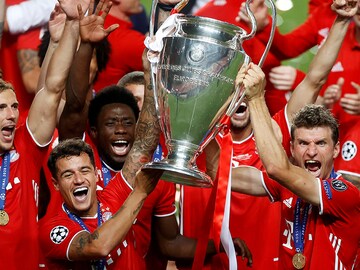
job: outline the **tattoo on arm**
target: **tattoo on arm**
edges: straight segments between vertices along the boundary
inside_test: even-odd
[[[87,233],[80,236],[76,245],[76,251],[78,255],[82,255],[83,253],[84,248],[87,244],[91,244],[92,242],[93,241],[98,239],[99,237],[99,233],[96,229],[93,233]]]
[[[25,50],[20,50],[17,52],[17,56],[20,69],[22,73],[23,74],[24,74],[31,71],[36,67],[39,67],[39,59],[36,51],[35,50],[27,49]]]

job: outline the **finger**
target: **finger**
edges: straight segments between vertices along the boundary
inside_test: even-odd
[[[104,4],[104,0],[100,0],[96,7],[96,9],[94,13],[96,15],[98,15],[102,9]]]
[[[94,0],[91,0],[90,2],[88,14],[91,15],[93,14],[95,5]]]
[[[108,27],[108,28],[104,30],[107,34],[109,34],[115,30],[119,27],[119,24],[114,24]]]
[[[354,87],[356,89],[357,93],[360,93],[360,85],[354,82],[350,82],[353,88]]]
[[[105,21],[105,19],[109,12],[111,8],[113,3],[110,1],[109,1],[105,7],[104,6],[103,13],[102,12],[101,16]]]
[[[79,18],[81,21],[84,17],[84,15],[81,4],[78,4],[77,7]]]

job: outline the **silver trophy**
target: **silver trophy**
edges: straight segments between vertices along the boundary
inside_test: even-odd
[[[222,128],[220,121],[225,114],[231,116],[236,110],[244,98],[244,87],[235,87],[235,79],[238,72],[243,63],[248,64],[251,60],[242,47],[242,42],[253,37],[256,31],[256,22],[247,2],[246,7],[252,22],[252,30],[249,34],[241,28],[227,23],[212,19],[193,16],[179,16],[175,18],[175,31],[169,35],[163,38],[163,47],[159,55],[159,60],[153,71],[153,78],[156,108],[160,121],[160,125],[165,137],[165,142],[169,153],[166,158],[145,164],[142,169],[154,169],[165,170],[161,178],[168,181],[191,186],[212,187],[212,179],[205,173],[199,170],[196,164],[196,159],[210,141]],[[260,62],[260,66],[266,56],[272,41],[273,32]],[[275,7],[271,1],[273,9],[273,23],[275,20]],[[153,13],[155,8],[153,2]]]

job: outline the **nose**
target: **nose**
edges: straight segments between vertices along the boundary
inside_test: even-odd
[[[308,146],[307,150],[307,154],[311,157],[313,157],[317,155],[317,147],[315,143],[310,143]]]
[[[82,184],[84,181],[84,179],[81,173],[79,172],[75,172],[74,177],[74,183],[77,184]]]
[[[9,107],[7,107],[6,110],[6,115],[7,119],[15,119],[15,110],[13,108]]]
[[[115,127],[115,133],[122,133],[122,134],[127,132],[125,125],[121,122],[118,122]]]

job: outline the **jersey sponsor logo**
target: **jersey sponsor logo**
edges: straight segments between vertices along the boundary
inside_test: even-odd
[[[50,238],[55,244],[59,244],[65,240],[69,232],[68,228],[60,225],[53,228],[50,233]]]
[[[331,72],[340,72],[344,71],[344,69],[341,63],[342,62],[336,62],[338,63],[334,63],[336,64],[332,67]]]
[[[323,185],[325,193],[328,199],[331,200],[332,198],[332,194],[331,189],[329,183],[325,180],[323,180]]]
[[[343,181],[336,179],[332,181],[331,184],[334,190],[339,191],[341,192],[346,190],[347,188],[347,186]]]
[[[343,160],[345,161],[349,161],[353,159],[356,156],[357,152],[357,148],[356,144],[352,141],[346,141],[343,145],[342,147],[341,154]]]
[[[289,208],[293,207],[292,206],[293,197],[290,197],[290,198],[283,200],[283,203]]]

